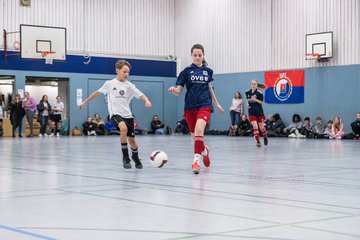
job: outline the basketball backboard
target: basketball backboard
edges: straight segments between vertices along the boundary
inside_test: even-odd
[[[333,57],[333,32],[321,32],[323,33],[318,33],[306,34],[306,38],[305,40],[306,44],[305,49],[306,50],[305,55],[307,60],[316,59],[319,55],[320,57],[319,62],[321,59],[325,60]],[[312,56],[311,54],[316,54]]]
[[[66,28],[58,27],[41,26],[21,24],[20,26],[21,56],[22,58],[39,59],[44,59],[44,52],[52,53],[52,59],[57,60],[66,60]]]

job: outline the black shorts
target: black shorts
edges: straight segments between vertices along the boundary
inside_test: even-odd
[[[135,137],[134,130],[134,118],[124,118],[119,115],[113,115],[111,118],[112,125],[113,123],[117,128],[120,122],[125,122],[125,123],[127,127],[127,136],[130,137]]]
[[[50,116],[50,120],[57,123],[60,122],[62,122],[61,114],[53,114],[51,115]]]

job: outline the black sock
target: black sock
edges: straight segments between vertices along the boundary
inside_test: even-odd
[[[138,154],[138,148],[134,149],[131,148],[132,154],[132,158],[135,159],[139,159]]]
[[[124,157],[129,157],[128,151],[128,147],[127,143],[121,143],[122,151]]]

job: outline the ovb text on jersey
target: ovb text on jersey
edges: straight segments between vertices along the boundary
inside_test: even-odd
[[[190,80],[194,83],[207,83],[209,79],[208,74],[208,72],[204,70],[202,73],[202,75],[192,75],[190,76]],[[190,74],[194,73],[194,71],[191,71]]]

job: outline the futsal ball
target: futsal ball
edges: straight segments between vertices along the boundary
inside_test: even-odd
[[[150,161],[152,166],[155,167],[160,168],[164,166],[167,162],[168,161],[168,157],[166,153],[165,152],[160,150],[155,150],[157,151],[152,152],[150,156]]]

